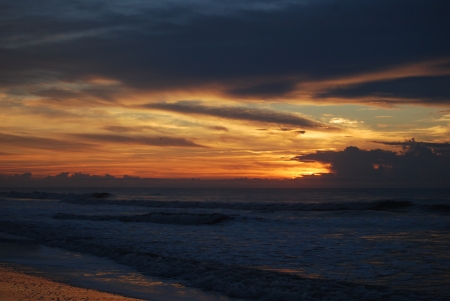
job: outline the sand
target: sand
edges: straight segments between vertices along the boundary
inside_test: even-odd
[[[142,301],[142,299],[135,299],[89,289],[75,287],[65,284],[52,281],[47,279],[18,272],[9,267],[0,267],[0,300],[3,301]]]

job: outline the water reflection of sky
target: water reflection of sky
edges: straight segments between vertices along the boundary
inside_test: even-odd
[[[0,261],[13,266],[20,271],[42,276],[58,281],[62,281],[71,285],[94,289],[146,300],[179,301],[192,301],[196,300],[203,301],[230,300],[225,297],[211,293],[206,293],[196,289],[186,287],[174,281],[166,280],[162,281],[158,279],[142,275],[131,268],[103,258],[48,247],[0,242]]]

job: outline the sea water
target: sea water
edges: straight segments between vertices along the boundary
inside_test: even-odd
[[[450,298],[450,190],[389,189],[153,189],[111,189],[107,190],[59,189],[8,191],[0,192],[0,240],[43,245],[108,258],[132,268],[142,274],[176,281],[183,285],[232,297],[262,300],[433,300]]]

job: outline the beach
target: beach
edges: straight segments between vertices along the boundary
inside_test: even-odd
[[[0,299],[3,301],[33,301],[37,300],[48,301],[61,301],[65,300],[84,301],[139,301],[143,299],[130,298],[90,289],[76,287],[46,279],[41,277],[30,275],[16,271],[10,267],[0,267]]]
[[[174,280],[145,276],[134,269],[105,258],[30,243],[29,241],[22,241],[21,243],[1,241],[7,239],[3,233],[0,237],[0,297],[0,301],[71,300],[117,300],[200,301],[227,301],[231,299],[211,292],[206,292],[193,288],[187,287]]]

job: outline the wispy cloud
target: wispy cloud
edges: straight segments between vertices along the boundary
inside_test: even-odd
[[[49,138],[35,136],[23,135],[14,135],[10,134],[0,133],[0,145],[16,148],[17,147],[22,148],[39,149],[56,151],[60,151],[62,150],[72,152],[77,152],[85,150],[88,148],[93,148],[92,144]]]
[[[124,144],[135,144],[156,146],[187,147],[205,147],[188,140],[183,138],[167,137],[153,137],[131,136],[118,135],[108,134],[88,134],[75,133],[70,135],[71,136],[95,142],[102,142]]]
[[[315,97],[320,98],[359,99],[368,99],[374,101],[378,100],[384,102],[396,104],[407,103],[434,104],[450,104],[450,76],[431,76],[423,77],[411,77],[389,80],[383,80],[371,82],[367,82],[348,86],[338,86],[316,94]]]
[[[102,128],[104,129],[104,130],[116,133],[138,132],[142,132],[146,130],[151,130],[155,129],[154,127],[146,126],[106,126]]]
[[[309,119],[296,114],[264,109],[257,109],[241,107],[222,106],[222,107],[207,106],[199,104],[195,102],[178,102],[174,103],[154,103],[143,105],[144,108],[175,112],[184,114],[195,115],[203,115],[217,117],[227,119],[254,122],[281,125],[285,126],[306,128],[327,131],[338,130],[338,128],[318,122]]]
[[[213,130],[220,131],[228,132],[228,128],[227,128],[223,126],[208,126],[208,128]]]
[[[448,142],[441,143],[439,142],[416,142],[414,138],[410,139],[412,140],[402,141],[404,142],[396,141],[372,141],[379,144],[381,144],[393,146],[400,146],[406,149],[415,147],[420,146],[426,147],[432,149],[437,153],[442,152],[450,152],[450,143]]]

